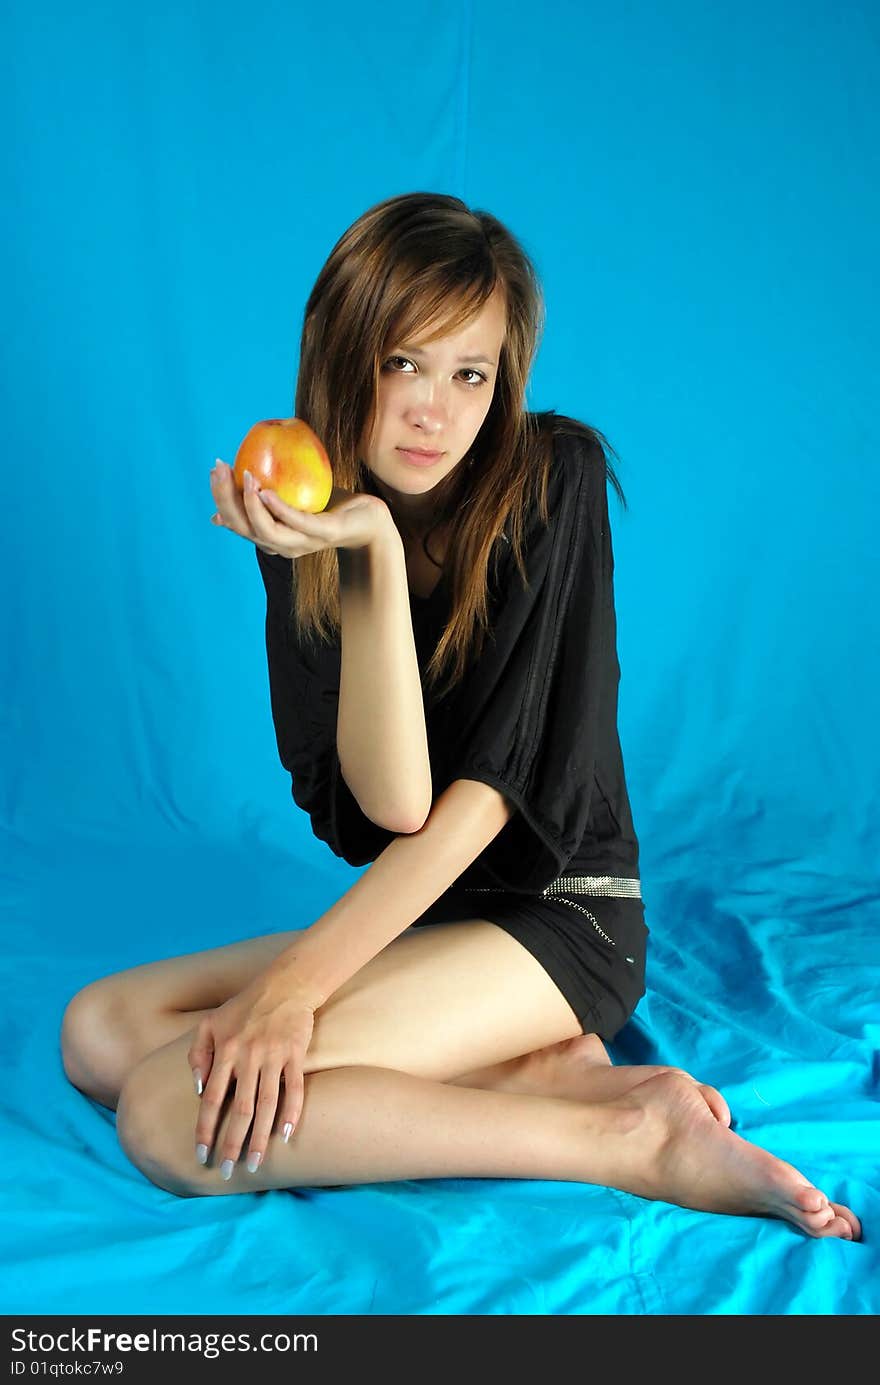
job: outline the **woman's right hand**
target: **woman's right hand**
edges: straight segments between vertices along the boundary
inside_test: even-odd
[[[295,558],[331,547],[353,549],[367,546],[378,537],[381,525],[394,524],[390,512],[381,498],[365,493],[353,493],[334,487],[327,507],[316,515],[288,507],[271,489],[238,491],[231,468],[219,459],[211,475],[211,487],[218,514],[211,521],[249,540],[268,555]]]

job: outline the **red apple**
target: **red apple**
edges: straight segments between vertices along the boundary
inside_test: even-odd
[[[332,493],[333,481],[331,465],[326,451],[317,435],[304,421],[295,417],[263,419],[250,428],[239,447],[234,464],[234,481],[240,491],[244,490],[244,470],[249,470],[259,485],[274,491],[283,502],[296,509],[313,513],[324,511]]]

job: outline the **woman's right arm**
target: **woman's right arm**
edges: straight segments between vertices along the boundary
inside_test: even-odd
[[[338,548],[341,619],[341,665],[337,728],[337,749],[343,778],[366,816],[383,828],[396,833],[414,833],[422,828],[432,805],[432,780],[419,667],[412,626],[404,547],[389,510],[378,510],[375,538],[361,549]]]
[[[388,507],[378,498],[335,491],[326,510],[314,515],[286,507],[271,490],[237,492],[231,469],[219,460],[211,481],[220,521],[270,554],[295,559],[327,547],[336,547],[340,577],[341,659],[336,735],[337,750],[343,779],[366,817],[388,832],[408,834],[420,830],[430,812],[433,793],[421,683],[412,625],[403,543]]]

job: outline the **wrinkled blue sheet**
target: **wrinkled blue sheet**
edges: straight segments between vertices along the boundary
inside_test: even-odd
[[[858,898],[799,912],[747,881],[738,896],[683,898],[680,887],[656,885],[651,893],[651,983],[636,1016],[614,1045],[615,1062],[675,1062],[725,1092],[740,1134],[795,1164],[835,1200],[849,1204],[865,1223],[862,1244],[807,1238],[779,1220],[709,1215],[592,1186],[560,1182],[453,1179],[183,1200],[159,1189],[130,1164],[117,1142],[114,1115],[69,1085],[59,1062],[58,1027],[68,997],[89,979],[155,957],[197,950],[248,935],[235,925],[273,873],[279,906],[300,872],[269,849],[216,852],[169,843],[142,846],[76,841],[34,845],[3,835],[6,941],[3,971],[2,1031],[5,1079],[0,1116],[7,1162],[0,1233],[0,1305],[6,1313],[410,1314],[869,1314],[880,1306],[878,1259],[877,976],[865,959],[876,955],[877,906]],[[300,894],[308,910],[321,901]]]

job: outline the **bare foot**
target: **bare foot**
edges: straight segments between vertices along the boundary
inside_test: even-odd
[[[595,1070],[608,1070],[612,1068],[611,1060],[601,1039],[595,1034],[582,1034],[525,1055],[511,1064],[502,1065],[503,1075],[499,1084],[505,1090],[533,1094],[559,1096],[579,1100],[589,1099],[585,1092],[584,1083]]]
[[[633,1168],[624,1174],[627,1183],[616,1185],[646,1198],[668,1202],[693,1209],[733,1215],[766,1216],[783,1219],[810,1236],[861,1239],[861,1223],[849,1208],[832,1202],[791,1165],[741,1138],[716,1119],[703,1094],[708,1090],[683,1074],[673,1072],[656,1075],[638,1084],[617,1105],[638,1112],[637,1137],[633,1142]],[[653,1151],[645,1168],[645,1150]]]
[[[480,1080],[457,1079],[464,1085],[478,1085],[497,1090],[561,1097],[582,1102],[602,1102],[622,1097],[649,1079],[673,1072],[688,1078],[699,1090],[716,1119],[729,1127],[731,1115],[727,1102],[717,1089],[700,1083],[680,1069],[651,1065],[613,1065],[599,1036],[586,1033],[536,1051],[512,1062],[469,1076]]]

